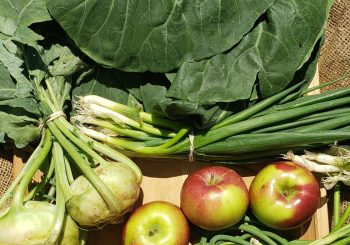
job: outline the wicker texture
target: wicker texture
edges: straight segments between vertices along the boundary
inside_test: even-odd
[[[319,71],[320,83],[321,83],[333,80],[345,74],[350,73],[350,0],[335,0],[331,10],[330,16],[327,27],[326,38],[321,50],[321,55],[319,61]],[[2,146],[0,146],[0,197],[5,192],[12,182],[13,167],[12,160],[14,151],[6,149]],[[341,212],[344,211],[349,203],[350,197],[350,187],[345,187],[344,185],[342,192],[342,199]],[[324,90],[332,90],[341,87],[346,87],[350,86],[350,77],[334,85],[321,89]],[[329,215],[332,215],[332,190],[328,193],[330,198],[329,203]],[[4,206],[9,205],[10,200],[4,205]],[[329,217],[331,221],[332,224],[332,217]]]
[[[321,83],[333,80],[340,77],[345,74],[350,73],[350,0],[335,0],[331,10],[326,31],[326,38],[321,50],[321,55],[319,61],[319,67],[320,81]],[[341,82],[323,89],[324,90],[332,90],[336,88],[350,86],[350,77]]]
[[[7,190],[10,185],[12,181],[13,169],[12,159],[13,157],[13,151],[11,150],[6,149],[2,146],[1,148],[0,146],[0,196],[2,196],[6,190]],[[7,207],[10,202],[10,200],[3,205]]]

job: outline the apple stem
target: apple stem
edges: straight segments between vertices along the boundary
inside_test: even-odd
[[[213,185],[215,182],[215,177],[214,173],[211,173],[210,176],[209,185]]]

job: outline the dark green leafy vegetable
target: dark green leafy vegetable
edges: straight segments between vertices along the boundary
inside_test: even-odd
[[[30,0],[16,1],[10,0],[0,2],[0,142],[4,142],[6,137],[11,138],[15,143],[17,147],[23,147],[38,137],[40,132],[39,127],[39,107],[35,97],[33,87],[29,80],[24,67],[24,58],[22,54],[22,47],[26,44],[30,45],[43,38],[28,27],[34,23],[43,22],[51,19],[46,7],[45,1],[41,0]]]
[[[297,73],[316,60],[319,48],[318,44],[322,36],[332,0],[290,0],[260,1],[253,0],[245,1],[201,1],[197,0],[187,1],[130,1],[126,0],[115,2],[111,0],[100,6],[93,0],[58,1],[48,0],[47,4],[51,14],[74,41],[80,49],[98,63],[124,71],[141,72],[148,71],[173,74],[167,76],[170,81],[165,81],[157,86],[143,86],[143,81],[138,81],[143,103],[147,111],[160,113],[172,118],[194,121],[198,127],[208,127],[228,116],[235,107],[242,109],[248,106],[252,100],[266,98],[283,90],[292,82],[293,78],[298,77],[308,82],[313,74],[301,73],[302,77]]]
[[[164,72],[176,68],[185,61],[205,58],[227,50],[240,41],[243,36],[252,28],[255,22],[276,0],[239,0],[234,2],[228,1],[202,1],[198,0],[186,1],[131,1],[127,0],[117,1],[108,0],[102,4],[93,0],[56,1],[47,0],[47,5],[52,15],[69,35],[83,51],[99,63],[112,67],[130,71],[142,72],[148,70],[156,72]]]

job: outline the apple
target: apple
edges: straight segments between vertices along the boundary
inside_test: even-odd
[[[189,245],[190,230],[188,222],[181,209],[177,206],[169,202],[163,201],[154,201],[142,205],[133,211],[123,228],[122,235],[122,245],[148,245],[152,244],[163,245]]]
[[[248,190],[241,176],[232,169],[224,166],[208,166],[196,170],[187,177],[181,189],[180,200],[180,206],[188,220],[197,226],[207,230],[220,230],[234,225],[240,221],[244,216],[249,204],[249,197]]]
[[[289,161],[282,161],[269,164],[259,171],[253,180],[249,188],[250,204],[252,212],[260,221],[271,228],[284,230],[298,227],[310,219],[317,209],[320,201],[320,190],[318,181],[309,170],[294,163]]]

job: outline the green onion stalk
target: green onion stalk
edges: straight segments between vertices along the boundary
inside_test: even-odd
[[[349,123],[350,119],[350,88],[343,88],[314,95],[304,95],[312,90],[312,88],[298,92],[298,96],[281,103],[285,99],[304,83],[300,83],[293,86],[252,106],[225,119],[221,122],[205,130],[196,130],[190,125],[151,114],[93,95],[80,97],[75,106],[78,113],[72,120],[83,134],[95,140],[134,156],[149,157],[167,157],[186,156],[191,153],[196,159],[216,160],[221,159],[227,162],[252,159],[256,156],[262,154],[266,157],[277,156],[289,150],[310,149],[323,147],[336,141],[344,141],[350,139]]]

